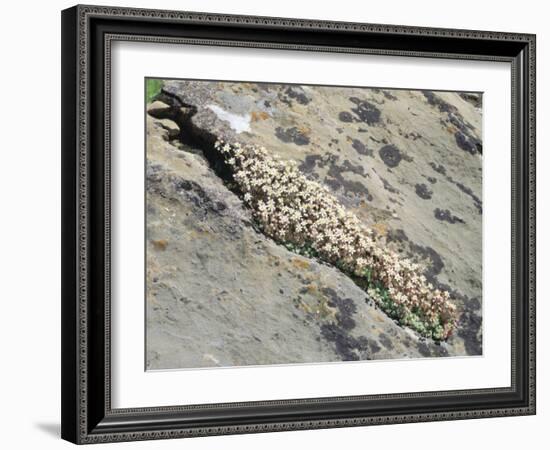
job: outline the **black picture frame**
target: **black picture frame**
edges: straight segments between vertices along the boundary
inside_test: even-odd
[[[78,444],[243,433],[476,418],[535,414],[535,36],[531,34],[442,29],[295,19],[226,15],[78,5],[62,12],[62,438]],[[512,69],[512,237],[512,386],[503,388],[324,398],[225,404],[121,409],[111,408],[110,373],[110,176],[110,44],[117,40],[287,49],[510,62]]]

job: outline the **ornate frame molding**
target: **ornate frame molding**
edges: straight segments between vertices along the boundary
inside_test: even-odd
[[[63,225],[63,392],[62,433],[64,438],[77,443],[90,443],[322,428],[535,414],[535,35],[523,34],[309,20],[90,6],[77,6],[63,12]],[[512,66],[512,147],[519,156],[513,158],[513,200],[512,222],[513,234],[513,274],[520,266],[524,273],[513,278],[513,307],[512,384],[510,388],[298,400],[115,410],[111,408],[110,395],[110,83],[111,44],[115,40],[285,49],[461,59],[475,59],[510,62]],[[200,410],[206,414],[212,409],[248,406],[278,408],[355,401],[397,400],[414,403],[415,399],[429,397],[452,397],[473,399],[477,396],[495,396],[500,394],[518,397],[502,406],[488,404],[484,407],[385,414],[371,413],[337,418],[274,420],[269,422],[204,425],[178,423],[171,427],[168,420],[191,410]],[[177,28],[238,27],[252,33],[267,30],[271,32],[329,31],[341,37],[342,42],[348,33],[377,37],[379,47],[355,47],[312,42],[276,42],[200,37],[153,36],[143,33],[115,32],[129,22],[146,25],[154,22]],[[385,48],[383,42],[391,37],[414,38],[429,48],[415,49]],[[98,133],[91,110],[97,111],[93,98],[99,84],[103,84],[102,111],[104,123]],[[460,52],[445,52],[437,45],[443,39],[460,43]],[[90,356],[90,349],[97,350],[98,343],[103,343],[103,366]],[[101,140],[103,151],[99,173],[92,150]],[[482,42],[500,43],[492,54],[482,53]],[[102,291],[99,296],[93,281],[103,273]],[[114,31],[107,26],[98,31],[94,27],[101,21],[113,22]],[[90,401],[100,385],[103,392],[100,403]],[[99,383],[90,378],[102,373],[105,380]],[[90,238],[102,229],[102,240]],[[102,323],[93,318],[98,307]],[[101,297],[104,303],[98,305],[93,299]],[[523,297],[516,300],[516,292],[524,292]],[[97,80],[98,73],[104,71],[103,80]],[[96,245],[104,246],[97,256]]]

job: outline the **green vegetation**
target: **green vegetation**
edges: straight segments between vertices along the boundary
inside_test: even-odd
[[[435,321],[428,319],[420,307],[407,308],[393,300],[390,295],[389,290],[380,282],[373,279],[371,268],[366,268],[359,274],[351,272],[345,265],[337,264],[337,267],[352,279],[361,288],[366,291],[379,307],[391,318],[397,321],[400,325],[409,327],[424,337],[432,338],[436,341],[441,341],[447,338],[445,327],[440,315]]]
[[[292,161],[283,161],[271,156],[264,147],[217,141],[214,148],[224,156],[224,160],[232,175],[233,190],[239,192],[245,205],[251,209],[258,229],[293,252],[331,264],[350,276],[388,316],[424,336],[439,341],[447,339],[457,326],[457,312],[455,304],[451,301],[449,292],[434,287],[422,273],[422,267],[385,246],[381,246],[373,236],[373,231],[365,226],[352,212],[346,210],[334,196],[323,186],[303,175]]]
[[[283,242],[283,244],[287,249],[303,256],[311,258],[315,258],[319,256],[318,252],[315,249],[310,243],[306,243],[302,245],[297,245],[291,242]]]
[[[146,102],[148,103],[152,102],[155,98],[160,92],[162,88],[164,82],[160,79],[149,78],[147,79],[146,80]]]

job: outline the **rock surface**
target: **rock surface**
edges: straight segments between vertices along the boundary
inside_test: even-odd
[[[152,369],[299,363],[368,359],[481,354],[482,174],[481,167],[481,95],[464,93],[218,82],[166,81],[159,99],[149,109],[147,120],[147,368]],[[439,344],[421,338],[388,318],[353,281],[333,267],[298,255],[273,242],[256,229],[249,214],[217,169],[212,144],[218,139],[261,144],[282,158],[296,160],[304,173],[329,187],[344,205],[350,209],[378,234],[381,245],[387,245],[423,264],[428,278],[437,286],[450,290],[460,311],[459,329],[447,342]]]

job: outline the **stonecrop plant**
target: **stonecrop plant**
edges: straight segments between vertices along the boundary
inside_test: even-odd
[[[230,168],[244,202],[251,209],[255,219],[264,233],[276,241],[299,253],[318,258],[337,267],[350,276],[364,288],[369,296],[383,311],[402,325],[412,329],[421,335],[439,341],[447,339],[456,327],[457,319],[456,308],[447,291],[436,289],[422,274],[420,266],[400,256],[390,249],[379,245],[374,238],[372,230],[362,224],[352,212],[347,211],[325,187],[303,175],[293,161],[281,161],[277,156],[268,154],[265,148],[254,145],[217,141],[215,147]]]

